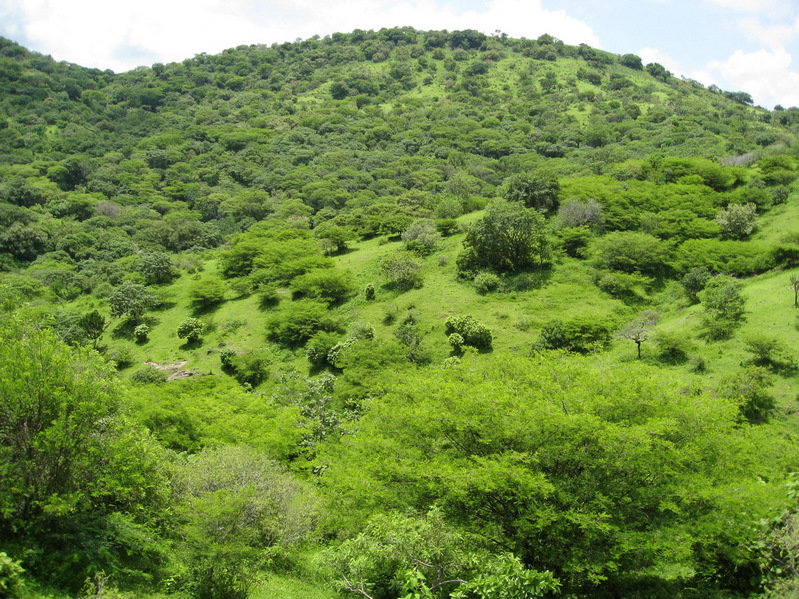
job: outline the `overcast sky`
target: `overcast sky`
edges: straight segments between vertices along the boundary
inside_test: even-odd
[[[799,50],[799,0],[339,0],[0,0],[0,35],[59,60],[120,72],[142,65],[179,61],[203,52],[211,54],[243,44],[283,42],[336,32],[409,25],[419,29],[476,29],[489,33],[499,30],[511,36],[533,38],[546,32],[570,44],[586,43],[619,54],[636,53],[646,62],[659,62],[675,73],[729,90],[750,92],[756,103],[767,108],[799,106]]]

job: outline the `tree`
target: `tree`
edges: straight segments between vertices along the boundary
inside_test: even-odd
[[[753,203],[745,204],[731,204],[725,208],[721,209],[714,220],[721,228],[724,237],[728,239],[742,239],[747,237],[753,232],[756,227],[757,215],[757,206]]]
[[[636,345],[637,349],[637,359],[641,359],[641,344],[648,339],[650,335],[652,326],[657,322],[659,315],[655,312],[647,311],[626,325],[618,334],[619,337],[633,341]]]
[[[799,275],[793,274],[795,275],[791,275],[790,280],[791,285],[794,291],[794,306],[795,308],[799,307]]]
[[[657,276],[665,272],[669,255],[668,247],[664,242],[650,234],[633,231],[615,231],[595,240],[591,247],[591,252],[594,263],[598,267],[630,273],[638,273]]]
[[[268,319],[266,327],[269,338],[279,343],[290,345],[302,345],[318,331],[337,331],[339,327],[330,317],[326,304],[312,299],[301,299],[283,305],[280,310]]]
[[[0,536],[8,545],[24,548],[26,569],[33,575],[45,577],[63,586],[81,585],[90,568],[103,569],[110,574],[144,575],[142,568],[153,570],[161,556],[158,535],[151,518],[167,494],[162,452],[139,427],[125,419],[113,367],[94,351],[83,347],[71,347],[58,340],[54,331],[18,315],[0,322]]]
[[[733,332],[740,324],[743,319],[745,310],[745,301],[741,294],[742,284],[737,280],[724,275],[719,275],[709,279],[704,289],[697,294],[704,310],[702,325],[708,338],[716,340],[729,338]]]
[[[352,277],[348,271],[344,271],[333,268],[327,268],[314,270],[294,278],[291,283],[290,288],[295,297],[304,297],[312,299],[318,299],[330,303],[342,302],[355,293]]]
[[[110,313],[112,317],[119,317],[126,316],[130,318],[135,322],[139,321],[148,308],[152,307],[156,303],[156,299],[152,292],[144,285],[127,281],[116,288],[108,298],[110,309]]]
[[[195,312],[205,312],[211,310],[223,302],[227,288],[224,282],[216,276],[208,276],[200,279],[191,283],[188,288],[187,295],[192,307]]]
[[[382,258],[380,262],[380,269],[382,273],[392,284],[401,289],[421,288],[423,280],[421,272],[421,264],[418,259],[412,252],[404,251],[397,251]]]
[[[169,256],[162,252],[144,252],[140,254],[141,261],[139,269],[148,285],[167,283],[176,277],[178,273],[177,269]]]
[[[558,201],[559,183],[557,177],[547,171],[536,171],[528,174],[520,173],[512,176],[507,180],[505,198],[509,201],[521,202],[527,207],[547,212],[556,208]]]
[[[426,255],[430,254],[441,237],[435,221],[431,219],[420,219],[413,222],[401,235],[402,240],[409,251],[413,251],[421,255]]]
[[[516,202],[495,202],[488,207],[484,217],[470,226],[463,243],[464,247],[457,260],[459,270],[464,273],[482,270],[492,270],[498,273],[511,273],[535,266],[542,266],[549,257],[550,244],[546,234],[546,222],[540,211],[525,208]]]
[[[102,335],[108,325],[105,319],[96,309],[92,311],[84,314],[79,319],[78,324],[84,331],[87,339],[91,341],[94,348],[96,348],[97,342]]]
[[[202,334],[204,327],[203,323],[197,318],[190,317],[183,320],[179,325],[177,331],[178,338],[186,339],[187,343],[194,343],[198,341]]]
[[[756,552],[745,549],[758,533],[752,522],[782,505],[783,460],[767,459],[776,448],[764,446],[759,437],[741,433],[739,401],[706,393],[686,393],[682,380],[640,363],[605,365],[598,370],[581,359],[545,354],[530,358],[501,355],[462,365],[398,373],[382,383],[387,390],[368,403],[356,425],[350,427],[346,442],[325,449],[326,477],[343,530],[361,530],[366,513],[418,513],[436,505],[453,525],[517,556],[529,569],[550,570],[562,583],[564,596],[637,596],[663,584],[675,595],[697,583],[691,573],[700,571],[719,585],[739,584],[729,560],[744,569],[757,558]],[[690,575],[675,578],[670,574],[676,566]],[[780,443],[781,451],[795,452],[788,440]],[[362,553],[364,567],[378,564]],[[765,467],[776,479],[756,474]]]

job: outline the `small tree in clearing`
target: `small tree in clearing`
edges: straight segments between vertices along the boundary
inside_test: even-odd
[[[790,282],[792,287],[794,291],[794,308],[799,307],[799,275],[792,275],[790,278]]]
[[[653,326],[659,318],[659,314],[653,311],[647,311],[626,325],[617,335],[618,337],[630,340],[636,344],[637,350],[637,359],[641,360],[641,346],[649,337]]]

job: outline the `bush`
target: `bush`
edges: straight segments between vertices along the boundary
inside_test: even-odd
[[[482,295],[495,291],[500,287],[500,279],[496,274],[488,272],[481,272],[475,276],[474,281],[475,287],[478,293]]]
[[[595,240],[591,248],[591,252],[594,263],[599,268],[619,271],[632,274],[636,273],[655,276],[663,274],[666,269],[669,256],[668,247],[663,241],[649,234],[631,231],[617,231]]]
[[[196,318],[190,317],[183,320],[178,327],[177,332],[177,336],[182,339],[186,339],[187,343],[192,343],[198,341],[200,338],[204,328],[202,322]]]
[[[19,593],[25,585],[22,576],[25,571],[21,566],[20,561],[15,561],[4,552],[0,552],[0,597],[14,598],[19,596]]]
[[[445,332],[449,336],[455,333],[459,334],[463,340],[462,344],[483,350],[490,350],[492,346],[492,335],[490,329],[468,314],[463,316],[452,316],[446,319],[445,324]]]
[[[274,341],[287,345],[302,345],[318,331],[327,331],[332,332],[340,330],[338,325],[332,320],[324,303],[308,299],[303,299],[284,304],[282,308],[267,321],[267,336]]]
[[[339,334],[330,332],[320,331],[310,338],[306,345],[306,357],[312,366],[318,369],[323,368],[329,364],[334,365],[328,362],[328,357],[332,348],[338,344],[340,340]]]
[[[689,352],[693,349],[693,344],[690,339],[677,333],[665,332],[660,331],[656,334],[653,340],[656,348],[658,357],[663,360],[674,362],[682,362],[686,360]]]
[[[204,312],[212,309],[224,301],[226,286],[224,282],[217,277],[206,277],[193,282],[189,287],[188,292],[188,297],[193,309],[197,312]]]
[[[381,260],[380,267],[382,273],[392,284],[401,289],[421,288],[422,284],[421,264],[412,252],[404,252],[400,251],[386,256]]]
[[[136,343],[144,343],[148,340],[148,336],[150,332],[150,327],[146,324],[139,324],[134,328],[133,333]]]
[[[233,372],[233,376],[239,384],[246,386],[255,387],[265,380],[268,374],[267,368],[268,362],[263,356],[256,352],[252,351],[247,351],[242,354],[234,356],[230,361],[230,366]]]
[[[552,320],[543,326],[540,336],[533,346],[533,350],[543,350],[560,349],[580,353],[586,353],[603,348],[610,342],[614,328],[612,323],[606,318],[585,316],[575,318],[569,321]]]
[[[147,365],[131,374],[131,381],[140,384],[149,384],[154,383],[158,384],[166,382],[168,377],[168,373],[153,366]]]
[[[412,251],[423,256],[431,254],[441,236],[434,221],[430,219],[420,219],[413,222],[410,227],[403,232],[401,236],[407,250]]]
[[[291,283],[290,288],[295,297],[304,297],[321,300],[330,303],[334,303],[343,301],[353,294],[354,290],[351,277],[348,273],[334,269],[318,269],[294,278]]]
[[[742,204],[732,204],[720,210],[715,219],[715,221],[721,228],[724,237],[728,239],[742,239],[749,236],[754,230],[756,226],[757,216],[757,207],[754,203]]]
[[[364,289],[364,298],[368,301],[373,301],[375,298],[375,288],[373,283],[368,283]]]

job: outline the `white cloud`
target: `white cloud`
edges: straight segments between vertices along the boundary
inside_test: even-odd
[[[769,26],[762,23],[759,19],[752,18],[740,21],[739,26],[748,36],[765,45],[771,47],[780,46],[799,36],[799,17],[792,24],[788,23]]]
[[[202,52],[213,53],[242,44],[283,42],[341,31],[411,25],[418,29],[475,29],[488,33],[500,30],[513,37],[533,38],[547,32],[568,43],[600,46],[600,41],[587,24],[571,17],[563,10],[552,11],[543,9],[540,0],[490,0],[477,9],[465,10],[433,0],[355,0],[345,3],[335,0],[75,0],[5,0],[4,4],[11,7],[10,13],[22,21],[17,27],[34,49],[44,49],[56,58],[88,66],[121,71],[143,64],[178,61]],[[14,31],[8,23],[3,30]]]
[[[742,90],[751,94],[757,104],[771,109],[776,103],[786,107],[799,106],[799,72],[792,70],[792,57],[784,48],[778,47],[769,50],[763,49],[753,52],[736,51],[725,61],[712,61],[708,65],[706,74],[710,77],[718,76],[724,84],[719,84],[724,89]]]
[[[656,48],[647,47],[639,50],[637,54],[642,60],[644,64],[655,63],[659,63],[676,76],[681,76],[685,74],[682,68],[676,60],[666,53]]]
[[[776,7],[778,4],[776,0],[706,0],[706,2],[722,7],[746,12],[761,13],[767,13]]]

